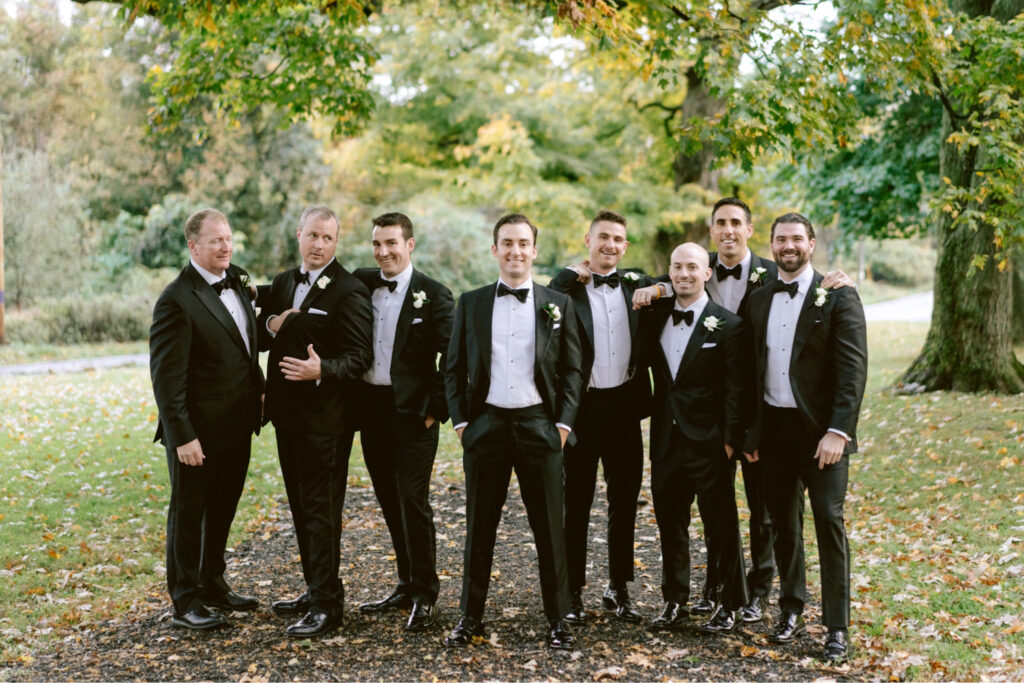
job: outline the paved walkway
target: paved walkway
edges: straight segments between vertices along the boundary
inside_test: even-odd
[[[868,322],[884,321],[905,322],[930,322],[933,305],[933,292],[929,291],[865,306],[865,317]]]

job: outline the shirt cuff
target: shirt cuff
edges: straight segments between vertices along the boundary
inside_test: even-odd
[[[565,424],[556,422],[556,427],[563,429],[570,433],[572,432],[572,428],[569,426]]]
[[[668,297],[671,293],[670,289],[668,284],[663,282],[659,282],[655,285],[660,291],[662,297]]]
[[[460,423],[453,426],[453,429],[458,430],[458,429],[462,429],[464,428],[469,424],[468,421],[465,421]]]
[[[847,443],[851,442],[851,437],[842,431],[834,428],[829,428],[827,431],[838,435],[844,438]]]
[[[275,315],[270,315],[266,320],[265,325],[267,332],[271,335],[272,339],[276,337],[276,332],[272,331],[269,324],[271,320],[279,316]]]

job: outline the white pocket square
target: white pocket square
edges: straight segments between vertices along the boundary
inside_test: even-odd
[[[715,343],[704,343],[701,348],[703,349],[712,348],[716,347],[718,345]]]
[[[560,327],[560,323],[554,323],[553,328],[553,329],[557,329]]]
[[[327,315],[327,312],[316,308],[309,308],[307,312],[311,314],[320,315]]]
[[[411,324],[414,325],[419,324],[423,322],[423,319],[421,318],[416,318],[412,320]]]

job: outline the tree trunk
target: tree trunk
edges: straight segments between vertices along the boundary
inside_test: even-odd
[[[1013,269],[999,270],[993,258],[996,249],[992,226],[982,223],[974,230],[966,226],[951,227],[954,217],[943,210],[938,220],[938,258],[934,288],[934,304],[931,326],[921,353],[901,379],[905,390],[953,390],[971,392],[990,391],[1013,393],[1024,391],[1024,366],[1015,358],[1012,347],[1013,329],[1012,299]],[[944,141],[940,154],[940,174],[958,187],[969,187],[977,180],[975,171],[983,154],[977,147],[962,150]],[[943,140],[947,139],[953,128],[947,112],[943,120]],[[977,255],[988,257],[983,268],[973,267],[972,262]]]

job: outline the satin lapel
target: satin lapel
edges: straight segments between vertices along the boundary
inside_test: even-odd
[[[320,297],[323,293],[337,278],[341,266],[335,259],[321,272],[316,282],[310,284],[312,285],[300,305],[300,309],[304,311],[308,310],[316,299]],[[318,284],[325,281],[327,279],[327,283],[322,287]]]
[[[714,315],[714,311],[709,311],[712,307],[709,302],[705,307],[700,317],[694,321],[694,329],[689,339],[676,374],[676,383],[680,382],[685,370],[693,360],[710,334],[702,322],[710,315]]]
[[[578,285],[572,289],[571,297],[574,301],[575,311],[582,323],[587,334],[587,342],[593,350],[595,346],[594,341],[594,327],[593,318],[586,286],[579,282]]]
[[[751,257],[750,270],[746,284],[746,289],[740,303],[740,309],[741,311],[751,293],[765,285],[763,279],[757,284],[750,281],[750,276],[754,274],[757,268],[761,266],[762,260],[756,255],[751,252]],[[761,277],[766,277],[768,273],[766,273]]]
[[[244,351],[246,347],[238,327],[227,308],[218,295],[199,273],[192,268],[194,292],[199,299],[215,318],[225,329],[234,342]],[[243,297],[243,302],[247,301]]]
[[[474,337],[479,345],[478,351],[481,359],[481,367],[488,377],[491,365],[491,348],[494,300],[496,295],[497,282],[482,291],[478,301],[473,302],[472,318],[474,329]]]
[[[409,333],[412,321],[415,316],[415,310],[413,306],[413,293],[421,290],[423,277],[421,273],[414,269],[406,292],[396,325],[395,338],[392,353],[392,364],[399,357]]]
[[[706,282],[706,290],[710,299],[718,304],[722,301],[721,296],[718,290],[716,266],[718,262],[717,252],[710,255],[709,262],[709,267],[711,268],[712,272],[711,278]]]
[[[820,314],[820,309],[814,306],[815,291],[824,277],[815,271],[810,288],[806,294],[796,326],[791,357],[791,366],[796,363],[810,335],[814,320]]]
[[[653,329],[658,331],[654,339],[649,342],[655,344],[657,348],[657,352],[655,355],[655,361],[659,366],[659,371],[671,380],[672,375],[670,366],[661,343],[661,337],[668,322],[673,306],[663,306],[651,314],[657,316]]]
[[[296,287],[296,282],[294,273],[299,272],[300,268],[296,268],[291,271],[288,271],[289,276],[286,278],[284,286],[284,307],[282,310],[291,309],[294,298]]]
[[[256,327],[256,319],[255,310],[252,303],[252,297],[250,292],[247,287],[237,286],[235,290],[241,301],[247,317],[247,331],[250,350],[257,350]],[[258,352],[250,351],[250,355],[255,359],[258,355]]]
[[[536,326],[535,335],[535,371],[539,371],[551,339],[554,322],[543,309],[543,306],[551,301],[545,291],[533,284]]]
[[[633,310],[632,297],[635,290],[635,284],[627,280],[624,280],[620,286],[625,303],[630,330],[630,339],[635,341],[638,326],[640,310]]]

